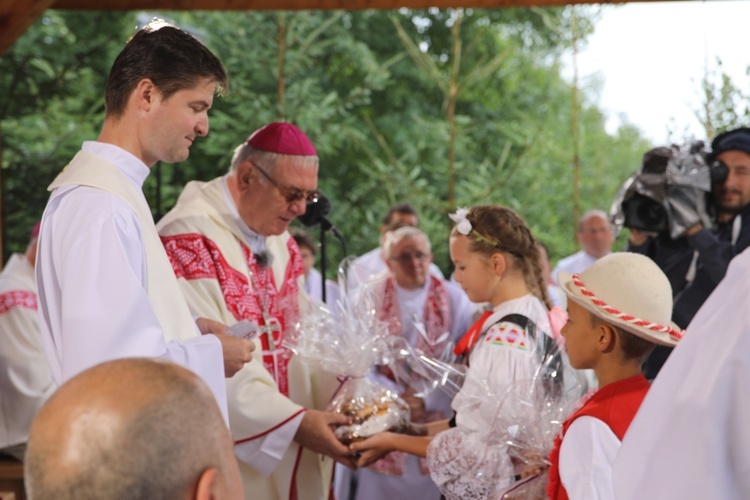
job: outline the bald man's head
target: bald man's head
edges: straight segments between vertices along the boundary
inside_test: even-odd
[[[144,359],[126,359],[101,364],[82,373],[65,383],[48,401],[40,411],[32,427],[26,457],[26,481],[30,499],[118,499],[147,498],[152,499],[199,498],[208,486],[216,498],[242,498],[238,468],[232,452],[232,441],[213,397],[206,385],[188,370],[168,362]]]

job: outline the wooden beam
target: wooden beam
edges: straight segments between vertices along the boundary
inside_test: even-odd
[[[55,0],[0,0],[0,57],[43,13],[43,12],[53,4]]]

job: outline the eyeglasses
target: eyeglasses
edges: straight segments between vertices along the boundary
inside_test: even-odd
[[[420,252],[415,253],[406,253],[396,256],[389,258],[392,260],[396,261],[402,264],[408,264],[413,260],[417,260],[418,262],[422,262],[430,257],[431,254],[427,253],[427,254]]]
[[[281,186],[274,180],[261,168],[257,164],[251,160],[248,160],[253,166],[256,169],[263,175],[265,179],[275,187],[285,199],[286,203],[293,203],[305,199],[307,203],[313,203],[317,202],[320,196],[320,191],[316,190],[305,192],[295,188],[290,188]]]

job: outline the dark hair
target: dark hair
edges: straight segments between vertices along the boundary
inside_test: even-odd
[[[750,128],[746,127],[741,127],[723,132],[714,138],[711,144],[711,152],[706,156],[709,163],[715,160],[717,156],[726,151],[735,150],[750,154]]]
[[[304,247],[309,249],[313,255],[316,255],[317,249],[310,235],[305,231],[299,228],[291,228],[290,233],[293,238],[297,244],[300,248]]]
[[[386,214],[383,219],[382,222],[383,225],[391,225],[393,216],[396,214],[406,214],[413,215],[419,219],[418,213],[414,206],[409,203],[405,202],[401,202],[393,205]]]
[[[511,264],[517,266],[523,274],[529,291],[541,300],[548,309],[552,307],[539,263],[540,251],[535,238],[521,217],[509,208],[497,205],[484,205],[472,207],[466,217],[471,224],[472,230],[469,236],[471,240],[470,247],[471,251],[490,256],[498,252],[502,252],[511,256]],[[451,232],[451,237],[459,234],[454,226]]]
[[[217,93],[222,96],[228,87],[227,75],[221,61],[197,39],[178,28],[167,24],[163,21],[155,19],[135,34],[120,53],[113,64],[107,82],[105,92],[105,107],[108,116],[119,117],[124,113],[128,99],[138,83],[144,79],[150,79],[158,89],[164,100],[181,90],[192,88],[203,78],[215,80]]]
[[[623,329],[608,322],[602,318],[594,314],[589,311],[590,323],[592,327],[597,327],[601,325],[606,325],[613,329],[618,337],[620,342],[620,348],[626,360],[637,360],[642,365],[655,346],[655,344]]]

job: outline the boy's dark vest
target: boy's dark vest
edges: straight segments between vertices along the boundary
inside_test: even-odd
[[[561,432],[555,440],[554,448],[549,457],[552,465],[549,470],[547,491],[549,499],[558,500],[568,500],[568,495],[559,477],[559,456],[562,439],[567,430],[575,419],[582,416],[592,416],[606,423],[621,442],[632,420],[646,395],[649,388],[649,384],[644,375],[640,374],[636,376],[609,384],[598,391],[577,411],[563,423]]]

